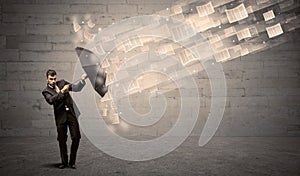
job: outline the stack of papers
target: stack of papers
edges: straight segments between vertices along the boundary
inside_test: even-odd
[[[238,6],[234,8],[229,10],[225,10],[227,17],[229,21],[229,23],[233,23],[234,22],[239,21],[248,17],[248,14],[246,9],[243,3]]]
[[[269,37],[270,38],[272,38],[280,35],[283,34],[283,31],[281,26],[279,22],[278,24],[277,24],[273,26],[267,27],[266,30]]]
[[[207,4],[201,6],[197,6],[196,8],[199,16],[201,17],[209,15],[215,12],[214,8],[212,4],[212,2],[208,2]]]

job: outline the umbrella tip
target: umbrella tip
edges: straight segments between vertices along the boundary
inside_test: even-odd
[[[75,50],[79,58],[81,56],[82,52],[84,52],[88,54],[95,54],[93,52],[88,49],[81,47],[76,47]]]
[[[84,49],[85,48],[80,47],[76,47],[75,50],[78,56],[79,58],[81,54]]]

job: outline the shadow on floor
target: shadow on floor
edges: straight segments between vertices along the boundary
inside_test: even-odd
[[[48,164],[43,164],[42,167],[49,168],[58,168],[58,166],[62,163],[50,163]]]

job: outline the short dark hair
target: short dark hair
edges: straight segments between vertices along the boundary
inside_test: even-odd
[[[56,75],[56,71],[51,69],[50,69],[48,70],[47,70],[46,75],[47,79],[49,75],[54,76]]]

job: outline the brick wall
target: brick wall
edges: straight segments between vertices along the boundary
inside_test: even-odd
[[[45,72],[49,67],[57,70],[60,78],[71,80],[77,58],[74,48],[78,45],[72,26],[72,18],[88,15],[94,17],[96,24],[103,28],[110,24],[132,16],[151,14],[171,6],[175,0],[67,0],[1,0],[0,9],[0,91],[1,116],[0,121],[0,136],[56,135],[55,126],[52,107],[48,105],[42,97],[41,92],[46,85]],[[220,136],[279,136],[300,135],[300,89],[299,30],[296,30],[289,42],[265,51],[260,52],[222,63],[226,77],[228,93],[226,108],[223,120],[216,134]],[[199,135],[209,111],[210,103],[209,81],[206,76],[199,75],[197,79],[199,86],[202,103],[198,122],[192,134]],[[169,127],[169,122],[148,135],[159,135],[165,131],[164,127]],[[178,99],[178,94],[169,94],[169,98]],[[177,104],[173,103],[174,113]]]

